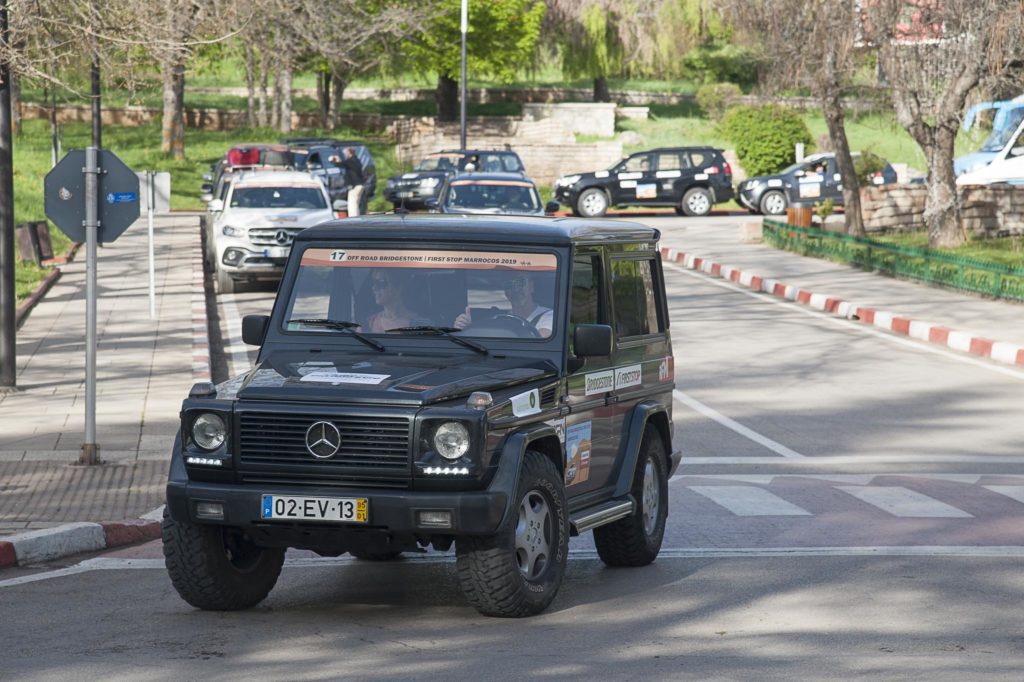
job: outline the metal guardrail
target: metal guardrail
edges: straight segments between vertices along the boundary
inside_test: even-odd
[[[951,255],[931,250],[888,244],[870,239],[816,229],[795,227],[783,222],[763,220],[763,240],[775,247],[796,253],[834,260],[895,276],[913,279],[949,288],[983,294],[998,298],[1024,302],[1024,267],[1015,267]]]

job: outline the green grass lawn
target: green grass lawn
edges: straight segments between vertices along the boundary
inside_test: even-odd
[[[959,257],[966,258],[1004,265],[1017,268],[1024,268],[1024,239],[1020,238],[1007,237],[988,239],[971,239],[966,243],[954,249],[937,249],[938,251]],[[923,232],[906,234],[884,235],[871,238],[884,243],[917,248],[927,248],[928,240],[927,234]]]

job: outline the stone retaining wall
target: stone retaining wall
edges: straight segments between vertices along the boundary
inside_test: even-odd
[[[977,237],[993,237],[1024,234],[1024,187],[1009,185],[993,185],[989,186],[970,186],[961,188],[961,225],[966,232]],[[927,186],[915,184],[862,188],[861,193],[863,215],[866,232],[873,233],[906,232],[924,229],[923,215],[927,196]]]
[[[616,104],[598,103],[524,103],[522,112],[524,121],[537,121],[550,119],[562,122],[572,133],[611,138],[615,135]]]

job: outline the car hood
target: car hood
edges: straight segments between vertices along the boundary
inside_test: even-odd
[[[241,209],[235,208],[224,212],[218,222],[238,227],[268,226],[285,228],[292,227],[310,227],[334,218],[333,212],[329,209]]]
[[[557,368],[546,360],[518,357],[468,357],[464,354],[404,356],[354,353],[350,350],[326,351],[321,352],[297,351],[280,351],[272,353],[247,373],[219,385],[217,397],[221,399],[292,401],[300,402],[379,403],[425,405],[467,396],[473,391],[498,389],[556,376]]]
[[[389,179],[395,182],[413,180],[421,180],[431,178],[436,178],[439,180],[443,180],[447,174],[443,171],[412,171],[402,174],[393,176]]]
[[[977,171],[993,162],[999,152],[983,152],[979,151],[958,157],[954,162],[954,171],[957,176],[967,173]]]
[[[481,215],[528,215],[541,216],[545,215],[543,209],[532,212],[520,210],[511,210],[499,207],[474,209],[447,207],[443,209],[443,213],[450,214]]]
[[[1006,183],[1021,184],[1024,180],[1024,156],[1006,159],[998,160],[969,172],[961,174],[956,181],[958,186],[981,184]]]

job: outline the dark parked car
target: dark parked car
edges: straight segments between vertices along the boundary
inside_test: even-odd
[[[674,207],[679,215],[700,216],[707,215],[715,204],[730,200],[733,196],[731,167],[722,155],[722,150],[709,147],[683,147],[679,148],[661,148],[632,154],[606,170],[562,176],[554,185],[555,198],[572,209],[574,214],[586,217],[601,217],[613,206],[635,206]]]
[[[738,202],[752,212],[770,215],[779,215],[785,213],[787,207],[795,202],[819,203],[831,199],[835,205],[843,205],[842,184],[834,153],[819,153],[811,155],[773,175],[751,177],[738,186]],[[855,165],[864,176],[860,182],[879,185],[896,183],[897,179],[896,172],[888,162],[872,153],[854,153]]]
[[[347,202],[348,185],[341,164],[344,158],[344,149],[348,147],[352,148],[362,167],[364,175],[364,190],[361,202],[361,212],[365,213],[369,199],[375,195],[377,183],[375,163],[371,153],[365,144],[357,141],[343,140],[331,138],[300,138],[286,140],[292,150],[295,160],[294,166],[296,170],[304,170],[321,179],[324,183],[333,201],[341,200]]]
[[[385,199],[394,204],[395,208],[404,208],[412,210],[427,208],[427,199],[437,199],[445,180],[451,176],[461,172],[498,172],[524,174],[525,172],[521,159],[515,152],[506,150],[448,150],[431,154],[423,159],[411,172],[391,177],[387,181],[384,192]]]
[[[271,314],[243,318],[242,340],[260,347],[254,368],[219,385],[196,383],[180,409],[181,425],[172,448],[163,525],[164,554],[170,581],[184,600],[201,609],[232,610],[256,606],[276,584],[288,547],[382,561],[429,547],[444,553],[454,545],[459,578],[468,602],[486,615],[518,617],[539,613],[553,601],[565,574],[570,536],[593,530],[597,555],[609,566],[643,566],[655,560],[662,546],[669,504],[667,483],[681,461],[672,441],[674,370],[669,319],[656,229],[625,222],[502,216],[386,215],[324,223],[297,234]]]
[[[448,178],[441,191],[439,199],[427,199],[427,207],[441,213],[470,214],[543,215],[557,211],[559,207],[558,202],[550,202],[545,206],[533,181],[519,174],[511,173],[464,173]]]

